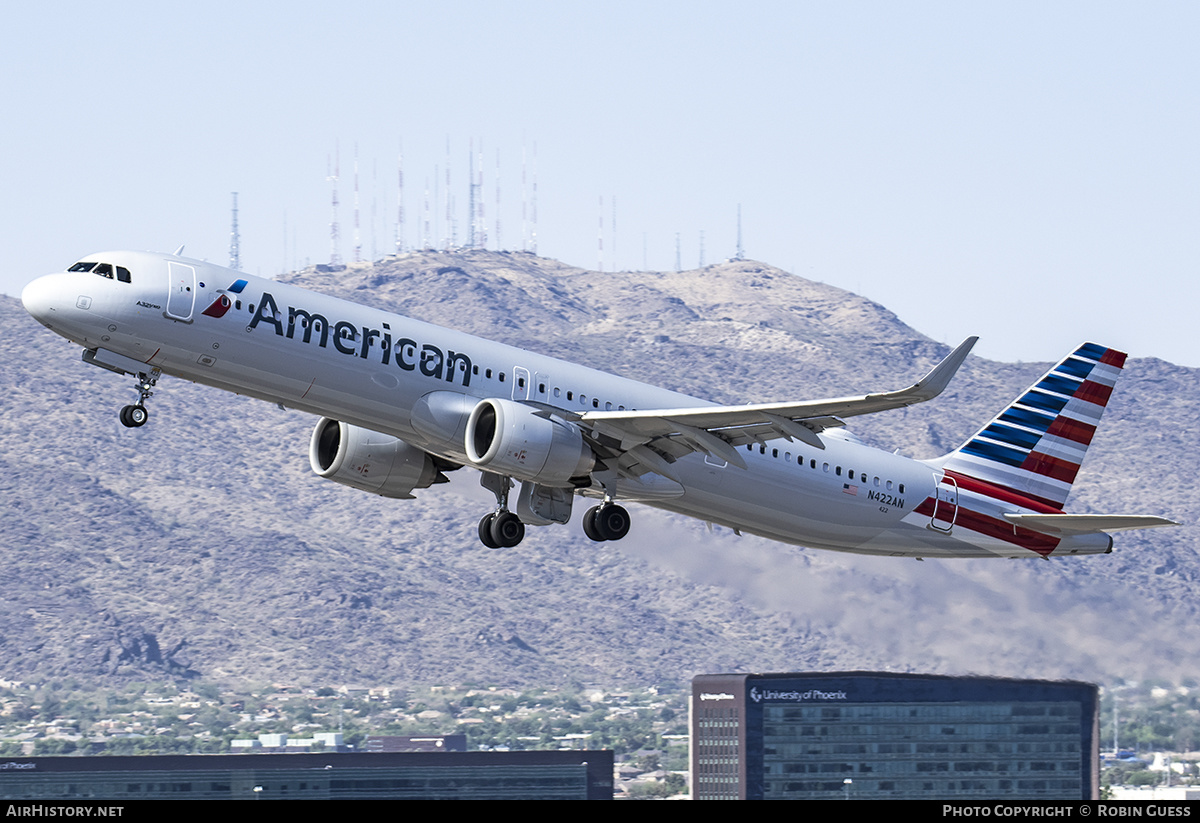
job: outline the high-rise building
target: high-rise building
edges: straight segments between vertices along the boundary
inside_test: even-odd
[[[693,679],[691,718],[691,774],[694,799],[952,799],[1014,797],[1024,799],[1099,799],[1099,703],[1097,686],[1085,683],[869,672],[742,674],[703,675]]]

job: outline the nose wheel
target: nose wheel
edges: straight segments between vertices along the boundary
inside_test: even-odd
[[[119,419],[124,426],[130,428],[137,428],[143,426],[148,421],[149,413],[145,406],[147,399],[152,396],[154,387],[162,372],[156,368],[148,374],[143,373],[137,374],[139,399],[136,404],[127,405],[122,408],[119,415]]]
[[[121,423],[126,427],[131,428],[135,428],[143,426],[148,420],[148,411],[144,406],[140,405],[127,405],[122,408],[119,415]]]

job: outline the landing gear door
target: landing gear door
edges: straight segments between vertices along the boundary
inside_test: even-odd
[[[934,508],[929,527],[935,530],[950,533],[957,519],[959,495],[957,483],[953,477],[942,474],[938,478],[934,503]]]
[[[191,322],[195,302],[196,290],[196,275],[194,267],[173,261],[168,261],[168,291],[165,314],[170,319],[186,322]]]

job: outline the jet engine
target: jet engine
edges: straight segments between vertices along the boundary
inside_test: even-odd
[[[479,402],[472,411],[466,425],[465,444],[467,457],[478,468],[547,486],[566,487],[585,485],[595,462],[594,454],[577,427],[567,422],[549,416],[521,403],[503,399],[489,398]]]
[[[397,438],[328,418],[321,418],[313,432],[310,445],[310,465],[318,476],[344,485],[390,498],[412,499],[411,490],[447,481],[429,454]]]

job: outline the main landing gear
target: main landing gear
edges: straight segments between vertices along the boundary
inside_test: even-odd
[[[626,509],[606,499],[605,502],[588,510],[584,515],[582,523],[585,534],[592,540],[598,542],[619,540],[628,534],[630,526],[630,517]]]
[[[478,533],[481,542],[488,548],[513,548],[521,542],[525,534],[525,525],[516,514],[508,510],[508,493],[513,484],[511,478],[485,473],[481,477],[481,485],[494,492],[497,499],[497,509],[482,518],[479,524]]]
[[[497,503],[496,510],[484,516],[479,522],[478,535],[481,542],[491,549],[516,547],[523,539],[526,527],[518,515],[508,509],[508,494],[514,484],[511,478],[484,472],[481,476],[481,485],[495,493]],[[630,528],[631,519],[626,509],[616,504],[610,496],[606,496],[604,502],[588,510],[583,516],[583,530],[592,541],[601,542],[619,540],[626,536]]]
[[[141,373],[137,375],[139,399],[136,404],[124,406],[121,410],[119,416],[121,422],[125,427],[134,428],[143,426],[148,420],[149,414],[144,402],[153,394],[153,389],[162,372],[155,367],[149,374]]]

